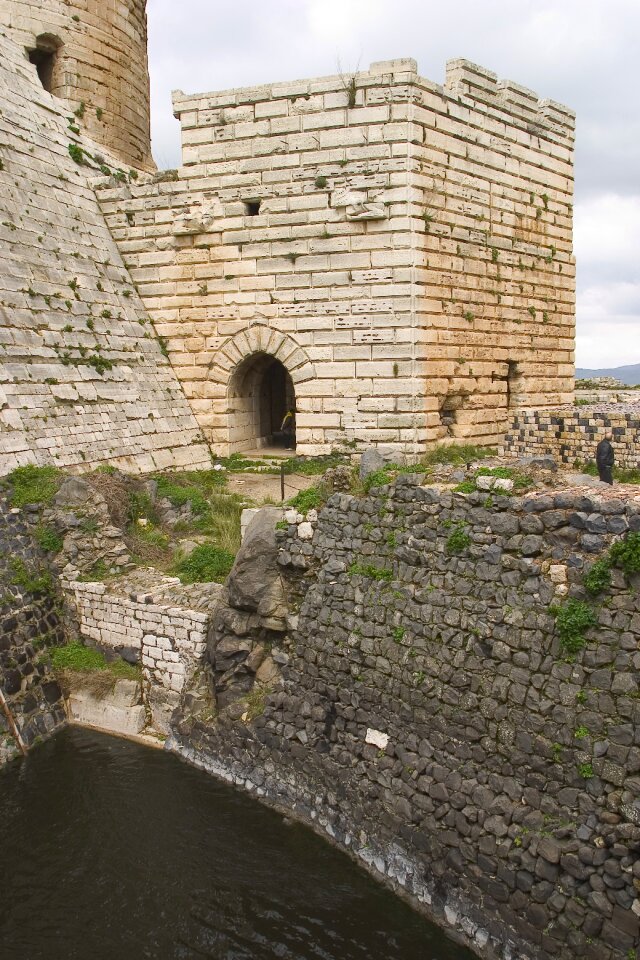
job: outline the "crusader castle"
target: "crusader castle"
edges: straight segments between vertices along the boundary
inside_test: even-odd
[[[85,467],[107,460],[141,469],[208,462],[207,445],[220,454],[268,446],[286,410],[296,406],[298,452],[317,455],[341,444],[382,443],[415,455],[437,440],[500,444],[518,408],[552,408],[572,401],[575,275],[572,245],[574,115],[570,110],[464,60],[449,61],[443,87],[421,77],[411,59],[381,62],[360,73],[197,95],[174,92],[173,106],[182,128],[182,168],[155,173],[150,150],[145,0],[0,0],[0,207],[0,449],[8,467],[33,461]]]

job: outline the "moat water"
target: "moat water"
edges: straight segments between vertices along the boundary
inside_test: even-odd
[[[286,823],[282,817],[257,802],[167,754],[119,739],[80,729],[69,729],[0,772],[0,864],[2,868],[2,895],[0,899],[0,957],[17,960],[198,960],[473,960],[473,954],[457,945],[359,869],[350,859],[303,826]]]

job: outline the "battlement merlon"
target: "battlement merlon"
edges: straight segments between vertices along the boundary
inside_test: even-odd
[[[365,106],[369,104],[368,89],[382,86],[414,86],[441,97],[464,102],[532,134],[562,141],[568,148],[574,144],[575,114],[569,107],[549,99],[540,99],[535,92],[510,80],[502,80],[493,72],[462,58],[447,60],[444,86],[419,76],[416,60],[409,58],[391,60],[373,62],[368,70],[250,87],[191,94],[176,89],[172,94],[174,116],[182,121],[183,126],[200,125],[193,117],[203,111],[239,110],[270,101],[321,98],[323,94],[330,95],[342,90],[346,101],[350,83],[355,80],[356,106]],[[203,125],[211,124],[210,116]]]
[[[535,92],[510,80],[499,79],[495,73],[466,59],[447,60],[444,92],[458,99],[469,100],[509,113],[512,119],[529,125],[543,127],[539,134],[544,135],[544,128],[549,128],[569,141],[573,143],[575,127],[575,112],[565,105],[549,99],[540,99]]]

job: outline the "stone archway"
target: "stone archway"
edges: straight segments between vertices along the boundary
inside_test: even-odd
[[[243,450],[253,450],[265,447],[293,445],[293,438],[286,443],[281,426],[286,414],[295,411],[295,389],[291,377],[283,363],[269,353],[259,352],[244,359],[235,370],[229,383],[228,396],[230,441],[232,452]]]
[[[224,395],[226,430],[226,437],[219,436],[229,453],[253,449],[266,445],[271,436],[284,400],[294,404],[304,393],[304,384],[316,377],[315,368],[304,350],[291,336],[257,323],[225,341],[217,351],[209,366],[209,377],[218,395]],[[296,432],[298,443],[305,440],[305,426],[298,423]]]

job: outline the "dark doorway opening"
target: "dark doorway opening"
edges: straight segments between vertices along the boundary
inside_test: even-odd
[[[517,361],[509,360],[506,385],[506,402],[507,410],[512,410],[517,404],[521,376]]]
[[[443,437],[455,437],[457,434],[456,428],[458,423],[458,413],[464,405],[466,398],[464,394],[456,394],[448,394],[443,400],[440,409],[440,419],[441,425],[444,429]]]
[[[36,48],[27,51],[30,62],[35,65],[42,86],[48,93],[54,93],[57,85],[57,70],[59,53],[63,42],[57,37],[50,34],[42,34],[36,40]]]
[[[265,353],[257,353],[248,358],[237,367],[230,384],[229,407],[229,433],[232,450],[250,450],[268,446],[295,447],[295,393],[292,379],[285,367],[277,358]]]

